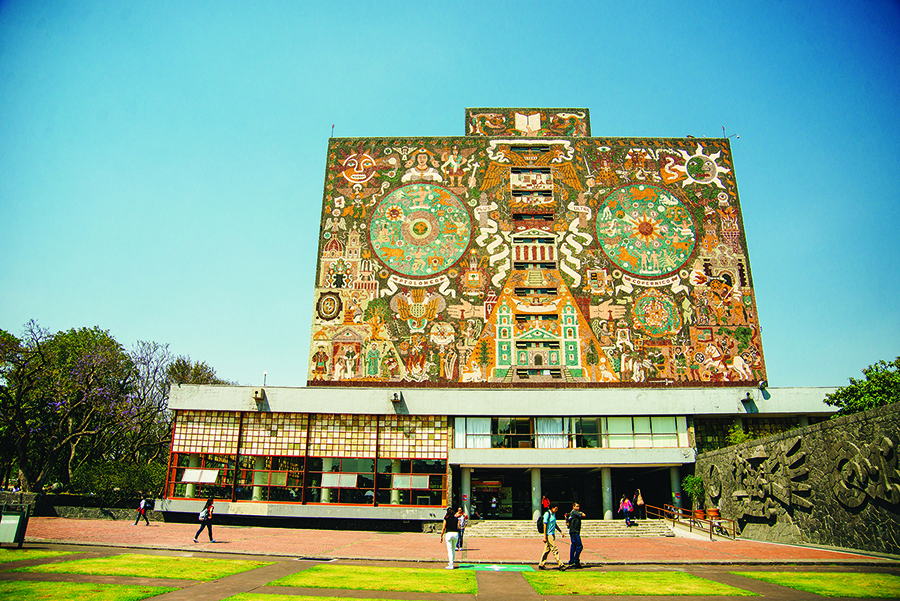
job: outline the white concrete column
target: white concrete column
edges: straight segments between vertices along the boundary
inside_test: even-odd
[[[533,515],[532,514],[532,519],[537,519],[541,512],[541,499],[542,495],[541,480],[541,468],[532,467],[531,470],[531,499]]]
[[[461,491],[463,508],[467,515],[471,516],[471,474],[472,468],[462,467],[461,470]]]
[[[189,455],[189,468],[200,468],[200,455],[197,453],[193,453]],[[196,483],[187,483],[185,495],[188,498],[196,498],[196,490],[197,486]]]
[[[603,520],[612,520],[614,515],[613,510],[613,502],[611,476],[611,468],[607,467],[601,467],[601,474],[602,497],[603,515]]]
[[[672,501],[674,506],[681,508],[683,507],[683,502],[682,495],[675,495],[681,491],[680,466],[670,466],[670,483],[672,494]]]
[[[390,504],[396,505],[400,505],[400,490],[393,488],[393,476],[392,478]],[[391,470],[391,474],[401,474],[401,459],[392,459]]]
[[[332,471],[333,465],[333,458],[323,458],[322,460],[323,466],[322,483],[324,486],[325,474]],[[321,490],[321,503],[331,503],[331,497],[332,489],[323,487]]]
[[[265,470],[265,457],[254,457],[254,467],[252,497],[251,497],[253,501],[262,501],[262,492],[263,486],[268,484],[268,474]]]

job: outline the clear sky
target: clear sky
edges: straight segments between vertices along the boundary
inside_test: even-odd
[[[464,107],[589,107],[593,136],[714,137],[736,134],[732,148],[771,386],[832,386],[844,384],[868,364],[900,355],[900,269],[897,264],[900,157],[900,13],[897,1],[871,0],[800,2],[386,2],[221,1],[125,2],[5,0],[0,9],[0,328],[19,334],[30,318],[54,331],[97,324],[128,348],[138,340],[153,340],[213,365],[220,376],[245,384],[286,386],[305,386],[326,147],[333,123],[335,136],[463,136]]]

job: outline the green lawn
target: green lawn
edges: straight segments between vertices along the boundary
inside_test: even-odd
[[[734,574],[828,597],[885,598],[900,598],[900,576],[871,573],[826,572],[731,572]]]
[[[133,586],[120,585],[81,583],[56,582],[0,581],[0,600],[20,601],[25,598],[31,601],[44,599],[54,601],[136,601],[174,591],[179,589],[168,587]]]
[[[641,572],[623,571],[601,572],[524,572],[523,575],[539,595],[620,595],[643,596],[758,596],[753,593],[681,572]]]
[[[0,563],[5,563],[61,556],[75,554],[75,552],[41,550],[27,549],[0,549]]]
[[[269,583],[274,586],[282,586],[408,592],[474,594],[477,590],[475,575],[472,571],[408,568],[385,568],[357,566],[318,565],[298,573],[290,575]]]
[[[207,581],[243,572],[274,563],[274,562],[195,558],[134,554],[122,554],[108,557],[76,560],[44,565],[18,568],[11,571],[18,572],[41,573],[58,573],[181,579]]]

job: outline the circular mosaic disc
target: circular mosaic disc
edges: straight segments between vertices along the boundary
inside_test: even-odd
[[[447,270],[460,259],[470,243],[471,221],[464,203],[450,191],[430,183],[418,183],[404,186],[392,191],[379,202],[373,212],[369,229],[369,239],[374,253],[382,263],[394,271],[410,277],[430,277]]]
[[[681,316],[673,300],[655,290],[651,289],[636,298],[632,310],[635,327],[642,330],[647,334],[653,337],[661,337],[674,335],[681,329],[682,323]]]
[[[335,319],[339,314],[342,308],[342,303],[340,298],[336,293],[330,292],[326,292],[321,295],[317,303],[316,309],[318,314],[321,319],[329,321]]]
[[[692,257],[697,241],[695,223],[689,209],[683,201],[664,188],[646,184],[633,184],[615,190],[604,199],[598,208],[596,227],[598,243],[609,260],[626,272],[636,276],[652,278],[663,277],[677,271]]]

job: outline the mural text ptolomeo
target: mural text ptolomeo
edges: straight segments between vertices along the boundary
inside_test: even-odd
[[[591,134],[587,109],[504,109],[466,109],[466,136],[414,138],[333,138],[329,142],[318,254],[308,384],[438,386],[464,384],[474,386],[715,385],[766,380],[759,324],[730,148],[728,139],[589,138]]]

